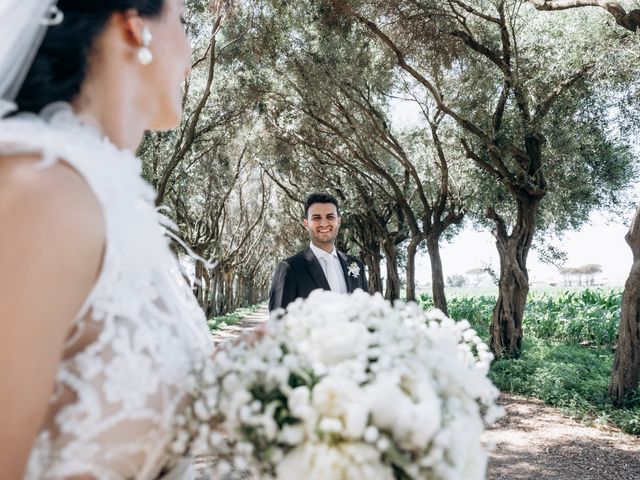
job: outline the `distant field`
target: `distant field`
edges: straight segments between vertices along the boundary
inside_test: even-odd
[[[608,292],[613,291],[622,291],[623,285],[617,285],[570,286],[558,285],[554,286],[548,285],[534,285],[530,286],[529,294],[537,296],[541,294],[557,295],[563,292],[580,292],[584,290],[604,291]],[[498,296],[498,286],[483,286],[476,288],[467,286],[460,288],[445,287],[446,298],[473,296]],[[422,294],[430,296],[432,293],[430,287],[422,287],[416,291],[418,299]]]

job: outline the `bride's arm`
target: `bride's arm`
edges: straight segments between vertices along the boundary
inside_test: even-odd
[[[99,271],[104,241],[104,226],[101,208],[87,185],[77,173],[61,161],[47,168],[37,168],[38,158],[25,156],[0,157],[0,446],[0,470],[2,478],[21,479],[32,444],[43,421],[54,382],[55,373],[62,354],[63,344],[73,319],[91,290]]]

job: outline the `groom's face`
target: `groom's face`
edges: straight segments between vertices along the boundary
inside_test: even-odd
[[[331,203],[314,203],[309,208],[307,216],[304,220],[305,227],[309,233],[311,241],[318,247],[333,247],[336,237],[337,237],[341,221],[335,205]]]

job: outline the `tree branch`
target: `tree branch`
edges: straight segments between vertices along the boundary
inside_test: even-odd
[[[603,9],[613,16],[617,24],[630,31],[635,33],[640,26],[640,10],[636,9],[632,10],[627,13],[623,6],[619,2],[611,0],[528,0],[537,10],[544,11],[553,11],[562,10],[585,7],[598,7]]]
[[[478,42],[466,32],[459,30],[453,30],[451,35],[460,39],[471,49],[482,55],[496,65],[503,73],[507,77],[511,76],[510,68],[508,64],[496,53],[487,47]]]
[[[452,0],[452,2],[456,4],[468,12],[478,17],[486,20],[491,22],[499,24],[500,22],[499,18],[491,16],[475,9],[474,8],[459,0]]]
[[[548,113],[554,101],[565,91],[570,87],[583,78],[586,73],[591,69],[591,65],[587,65],[570,77],[559,83],[537,107],[534,116],[534,123],[541,121],[544,116]]]

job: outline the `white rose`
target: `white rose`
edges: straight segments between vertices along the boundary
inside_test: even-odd
[[[313,406],[320,415],[341,420],[345,436],[349,438],[360,438],[363,434],[366,427],[369,411],[366,404],[364,391],[358,385],[348,378],[333,376],[327,376],[313,389]]]
[[[393,379],[388,378],[379,381],[369,386],[366,391],[370,406],[372,422],[376,427],[392,432],[394,438],[403,448],[424,448],[440,427],[441,421],[441,409],[440,400],[431,386],[428,382],[421,382],[416,385],[411,385],[418,400],[417,404],[401,389]]]
[[[366,326],[362,323],[348,322],[334,322],[324,326],[320,326],[313,329],[310,334],[310,340],[306,347],[311,358],[322,363],[327,366],[334,365],[346,359],[356,357],[366,351],[369,343],[370,334]]]

